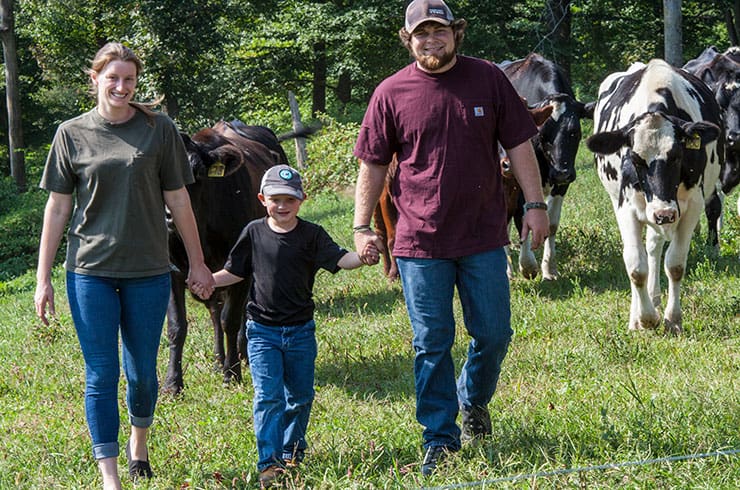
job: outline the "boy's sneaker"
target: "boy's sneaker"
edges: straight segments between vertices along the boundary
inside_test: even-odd
[[[282,467],[274,465],[266,468],[260,471],[259,477],[260,489],[266,489],[271,487],[277,478],[279,478],[285,471]]]
[[[427,449],[422,463],[421,472],[423,476],[430,476],[435,471],[437,467],[451,452],[446,446],[438,445],[427,447]]]
[[[462,423],[461,442],[470,442],[484,437],[491,434],[492,430],[490,415],[488,409],[485,407],[475,405],[468,407],[461,405],[460,409],[462,416]]]

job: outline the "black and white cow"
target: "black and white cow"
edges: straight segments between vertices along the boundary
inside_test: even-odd
[[[553,111],[549,119],[540,127],[538,136],[532,140],[539,165],[544,194],[547,200],[550,225],[549,236],[545,243],[541,267],[539,267],[530,246],[529,240],[522,244],[519,259],[520,272],[527,278],[535,278],[540,268],[544,280],[556,279],[558,274],[555,253],[555,238],[560,221],[563,199],[569,186],[576,178],[575,160],[582,134],[580,123],[581,118],[593,118],[593,103],[586,104],[577,101],[568,79],[563,70],[556,64],[538,54],[534,53],[522,59],[499,65],[521,97],[525,99],[530,106],[538,107],[553,106]],[[522,220],[514,218],[518,224]]]
[[[682,317],[680,304],[680,285],[685,272],[691,238],[707,201],[714,196],[723,159],[720,112],[713,95],[706,85],[686,71],[674,68],[662,60],[654,59],[647,64],[637,63],[627,71],[612,74],[601,83],[594,118],[594,134],[587,141],[588,148],[595,153],[598,174],[611,199],[623,243],[623,258],[633,294],[628,329],[656,328],[660,323],[660,267],[665,241],[671,241],[666,251],[664,268],[668,281],[668,298],[663,317],[665,330],[676,334],[682,330]]]
[[[723,194],[729,194],[740,182],[740,47],[730,47],[723,53],[718,52],[714,46],[710,46],[697,58],[686,63],[683,68],[695,75],[707,84],[714,93],[722,114],[725,138],[725,161],[720,174],[720,181]],[[722,205],[722,193],[707,206],[707,215],[709,232],[708,243],[717,248],[719,229],[721,225]],[[738,204],[738,214],[740,214],[740,198]]]

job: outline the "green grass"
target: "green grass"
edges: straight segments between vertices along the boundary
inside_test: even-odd
[[[512,281],[513,324],[516,332],[492,404],[493,436],[477,447],[464,447],[438,475],[425,481],[419,477],[421,430],[415,420],[411,335],[399,284],[387,284],[380,267],[318,275],[315,289],[319,347],[316,378],[317,393],[308,434],[310,450],[305,466],[285,483],[287,488],[381,489],[455,486],[469,488],[676,488],[731,489],[740,487],[740,456],[701,458],[544,475],[566,469],[633,462],[740,448],[740,219],[734,214],[737,192],[728,198],[721,255],[711,258],[703,247],[705,227],[694,240],[682,293],[685,332],[677,338],[658,332],[627,332],[630,295],[612,211],[587,154],[581,157],[578,178],[566,197],[558,246],[561,278],[556,282],[527,281],[517,276]],[[61,269],[56,269],[58,321],[48,328],[40,325],[33,313],[34,272],[29,271],[0,284],[0,480],[0,488],[92,488],[102,483],[91,455],[82,402],[84,383],[82,361],[64,295]],[[185,351],[186,391],[178,398],[161,396],[151,436],[150,456],[157,476],[149,483],[133,485],[124,478],[124,488],[191,489],[256,488],[256,452],[251,413],[252,391],[248,374],[243,385],[224,387],[213,367],[211,332],[205,309],[190,302],[191,327]],[[344,195],[312,193],[301,212],[304,218],[322,223],[341,244],[351,246],[352,200]],[[459,319],[454,355],[459,366],[463,363],[467,337]],[[162,341],[159,375],[164,376],[168,350]],[[541,475],[510,481],[500,479],[537,472]],[[119,460],[121,474],[125,474],[124,456]],[[125,407],[121,396],[121,416],[125,420]]]

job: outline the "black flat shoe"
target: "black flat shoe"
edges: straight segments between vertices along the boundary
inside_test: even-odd
[[[148,461],[132,460],[131,456],[130,447],[130,440],[126,447],[126,455],[128,460],[128,464],[129,474],[131,478],[135,480],[139,478],[144,478],[149,479],[153,477],[153,473],[151,469],[150,465]]]

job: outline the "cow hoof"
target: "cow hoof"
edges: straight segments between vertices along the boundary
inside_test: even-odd
[[[536,269],[525,269],[521,268],[520,271],[521,275],[525,278],[530,280],[536,278],[538,274],[539,271]]]
[[[680,335],[682,332],[682,327],[681,322],[674,322],[668,319],[664,319],[664,325],[665,333],[669,335]]]
[[[223,385],[237,384],[241,383],[242,379],[241,370],[241,365],[237,365],[229,369],[224,372],[223,381]]]
[[[181,394],[184,388],[182,381],[178,382],[169,380],[166,380],[163,384],[161,388],[161,392],[165,394],[176,396]]]
[[[556,271],[556,273],[551,273],[547,272],[549,273],[543,273],[542,279],[545,281],[555,281],[559,279],[559,275]]]

